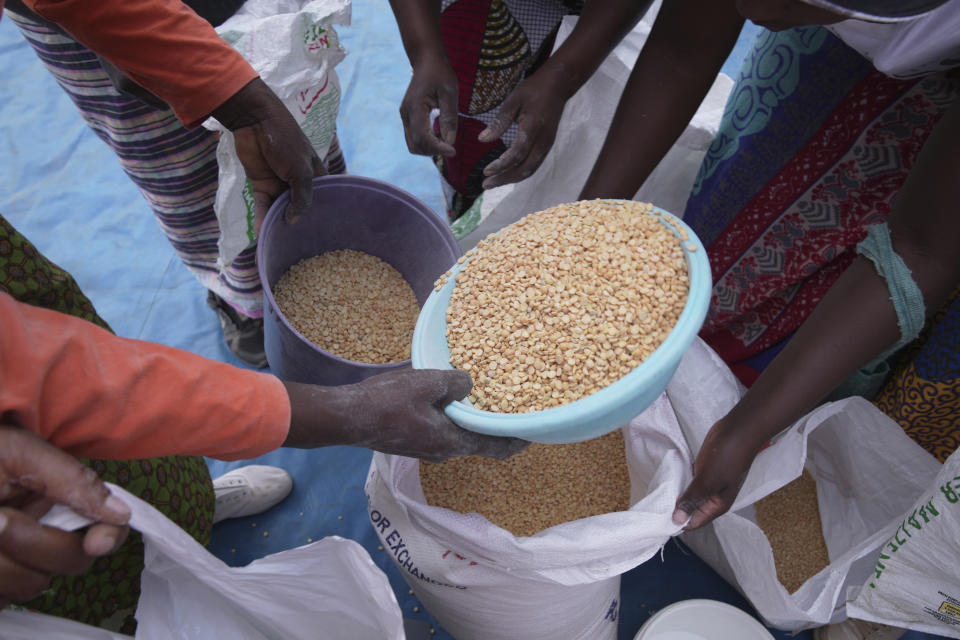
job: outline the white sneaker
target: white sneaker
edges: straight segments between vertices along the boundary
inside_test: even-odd
[[[248,465],[233,470],[213,480],[216,501],[213,522],[216,523],[229,518],[243,517],[261,513],[281,502],[291,492],[293,483],[291,476],[284,470],[276,467],[261,465]]]
[[[907,630],[887,625],[852,618],[848,619],[841,622],[814,629],[813,634],[814,640],[898,640]]]

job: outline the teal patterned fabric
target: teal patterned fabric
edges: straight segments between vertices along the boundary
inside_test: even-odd
[[[766,128],[774,111],[785,99],[794,94],[800,81],[800,56],[812,54],[822,47],[829,33],[820,27],[804,27],[787,32],[789,36],[789,45],[785,43],[785,37],[766,30],[761,31],[750,55],[745,59],[740,78],[725,108],[718,135],[711,145],[700,168],[693,190],[694,194],[698,193],[705,179],[711,176],[722,161],[729,160],[740,148],[741,137],[758,133]],[[733,130],[737,135],[726,135]]]
[[[926,139],[960,94],[960,79],[941,72],[912,80],[893,79],[875,70],[869,60],[820,27],[807,27],[759,34],[731,93],[716,139],[699,172],[696,191],[689,198],[683,218],[707,247],[714,282],[710,309],[700,335],[748,385],[778,352],[856,255],[856,248],[870,227],[884,222]]]

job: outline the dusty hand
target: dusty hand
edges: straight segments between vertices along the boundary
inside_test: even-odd
[[[455,155],[454,145],[457,129],[457,115],[458,83],[456,75],[446,60],[435,59],[422,63],[415,69],[400,107],[400,113],[404,129],[404,134],[409,151],[414,154],[431,156],[436,155],[451,156]],[[434,108],[439,109],[438,123],[440,135],[436,136],[430,121],[430,113]]]
[[[256,214],[255,227],[257,231],[273,201],[289,187],[290,203],[285,212],[287,222],[294,222],[309,209],[312,198],[312,178],[327,173],[325,167],[295,119],[268,86],[257,77],[211,114],[234,134],[236,152],[253,190]]]
[[[76,575],[86,570],[96,557],[110,554],[122,544],[128,532],[129,508],[113,496],[94,472],[69,455],[31,433],[16,427],[0,426],[0,608],[11,601],[26,601],[42,593],[54,575]],[[68,532],[39,524],[38,520],[54,504],[62,504],[97,522],[82,532]]]
[[[472,385],[471,377],[464,371],[405,370],[381,374],[356,384],[337,387],[315,387],[286,383],[293,412],[292,423],[286,446],[307,447],[340,444],[366,447],[385,453],[415,457],[436,463],[452,457],[476,455],[504,459],[525,449],[530,443],[518,439],[489,436],[465,430],[450,421],[442,409],[452,401],[466,396]]]
[[[515,121],[518,126],[517,135],[509,148],[496,160],[487,165],[484,171],[485,178],[482,188],[487,189],[523,180],[533,174],[540,165],[553,144],[565,102],[547,77],[534,75],[519,84],[503,103],[495,120],[477,138],[482,142],[488,142],[500,138]]]
[[[758,451],[755,447],[746,445],[722,419],[712,427],[705,438],[694,465],[694,475],[693,480],[677,501],[673,519],[674,523],[680,525],[690,519],[685,529],[690,530],[701,527],[729,510],[734,501]]]

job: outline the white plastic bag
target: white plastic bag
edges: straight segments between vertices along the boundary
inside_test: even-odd
[[[109,484],[111,490],[132,508],[131,527],[143,533],[146,566],[141,577],[141,593],[136,614],[138,640],[314,640],[321,629],[324,637],[357,640],[404,640],[402,615],[388,580],[359,543],[334,536],[300,547],[269,555],[242,567],[229,567],[156,509],[118,487]],[[0,612],[0,638],[55,638],[65,624],[60,619],[35,613],[19,612],[14,618]],[[103,630],[74,623],[71,637],[92,640],[115,640]],[[43,521],[69,530],[86,523],[54,517]],[[33,630],[30,636],[13,635],[17,628]]]
[[[631,480],[631,510],[604,514],[554,526],[531,537],[518,538],[476,513],[464,514],[426,505],[419,478],[418,460],[375,453],[366,485],[371,520],[384,546],[429,612],[458,640],[596,640],[616,638],[621,574],[651,558],[679,529],[670,518],[679,492],[690,479],[691,459],[679,425],[662,420],[673,413],[664,395],[646,411],[649,426],[641,426],[635,421],[623,428]]]
[[[275,92],[297,121],[321,158],[325,158],[334,135],[341,94],[339,80],[334,67],[346,56],[333,26],[350,24],[351,0],[248,0],[236,13],[215,29],[219,35],[239,52],[260,75],[261,79]],[[221,266],[231,264],[239,253],[255,242],[253,198],[242,166],[234,151],[234,136],[211,117],[204,124],[205,128],[222,132],[217,151],[219,182],[214,208],[220,225],[219,262]]]
[[[624,87],[638,55],[647,39],[662,2],[657,0],[630,33],[625,37],[591,77],[566,104],[553,146],[536,172],[521,182],[492,189],[484,192],[479,227],[465,237],[460,245],[470,248],[486,236],[515,221],[524,215],[559,204],[576,200],[598,156]],[[641,187],[633,199],[652,203],[678,216],[682,215],[700,164],[719,127],[727,97],[733,85],[732,79],[720,73],[689,125]],[[570,35],[577,20],[577,16],[567,16],[561,24],[556,39],[554,50]]]
[[[111,632],[106,630],[70,620],[21,610],[5,610],[0,613],[0,637],[4,640],[37,640],[41,638],[45,640],[130,640],[131,636]]]
[[[903,514],[894,533],[881,541],[882,552],[866,582],[858,589],[852,590],[853,600],[847,607],[848,613],[854,617],[954,638],[960,638],[960,525],[960,453],[954,452],[946,461],[932,484],[912,508]]]
[[[930,484],[941,465],[933,457],[904,434],[901,427],[861,397],[825,404],[798,421],[757,457],[731,510],[704,528],[682,534],[682,540],[748,599],[769,626],[794,631],[846,619],[846,588],[860,585],[872,570],[882,543],[900,525],[902,514]],[[824,536],[831,563],[791,595],[778,581],[770,544],[755,521],[752,504],[800,476],[805,467],[817,482],[817,492]],[[665,391],[693,450],[697,451],[711,425],[735,404],[743,389],[713,350],[698,340],[691,346]]]

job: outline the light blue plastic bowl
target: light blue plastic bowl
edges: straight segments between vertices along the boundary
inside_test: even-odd
[[[676,325],[661,345],[642,363],[620,379],[590,396],[559,407],[528,413],[498,413],[476,409],[467,401],[453,401],[444,410],[453,422],[466,429],[491,435],[516,437],[531,441],[552,444],[572,443],[599,437],[624,425],[641,413],[660,395],[676,370],[683,355],[698,333],[705,319],[712,288],[711,273],[705,249],[692,230],[678,218],[654,206],[652,214],[659,216],[662,223],[679,237],[678,228],[686,231],[687,239],[683,244],[690,283],[688,299]],[[455,284],[455,276],[468,261],[464,261],[451,269],[451,276],[441,289],[430,294],[422,308],[413,335],[411,351],[412,367],[420,369],[452,369],[446,337],[446,312]]]

